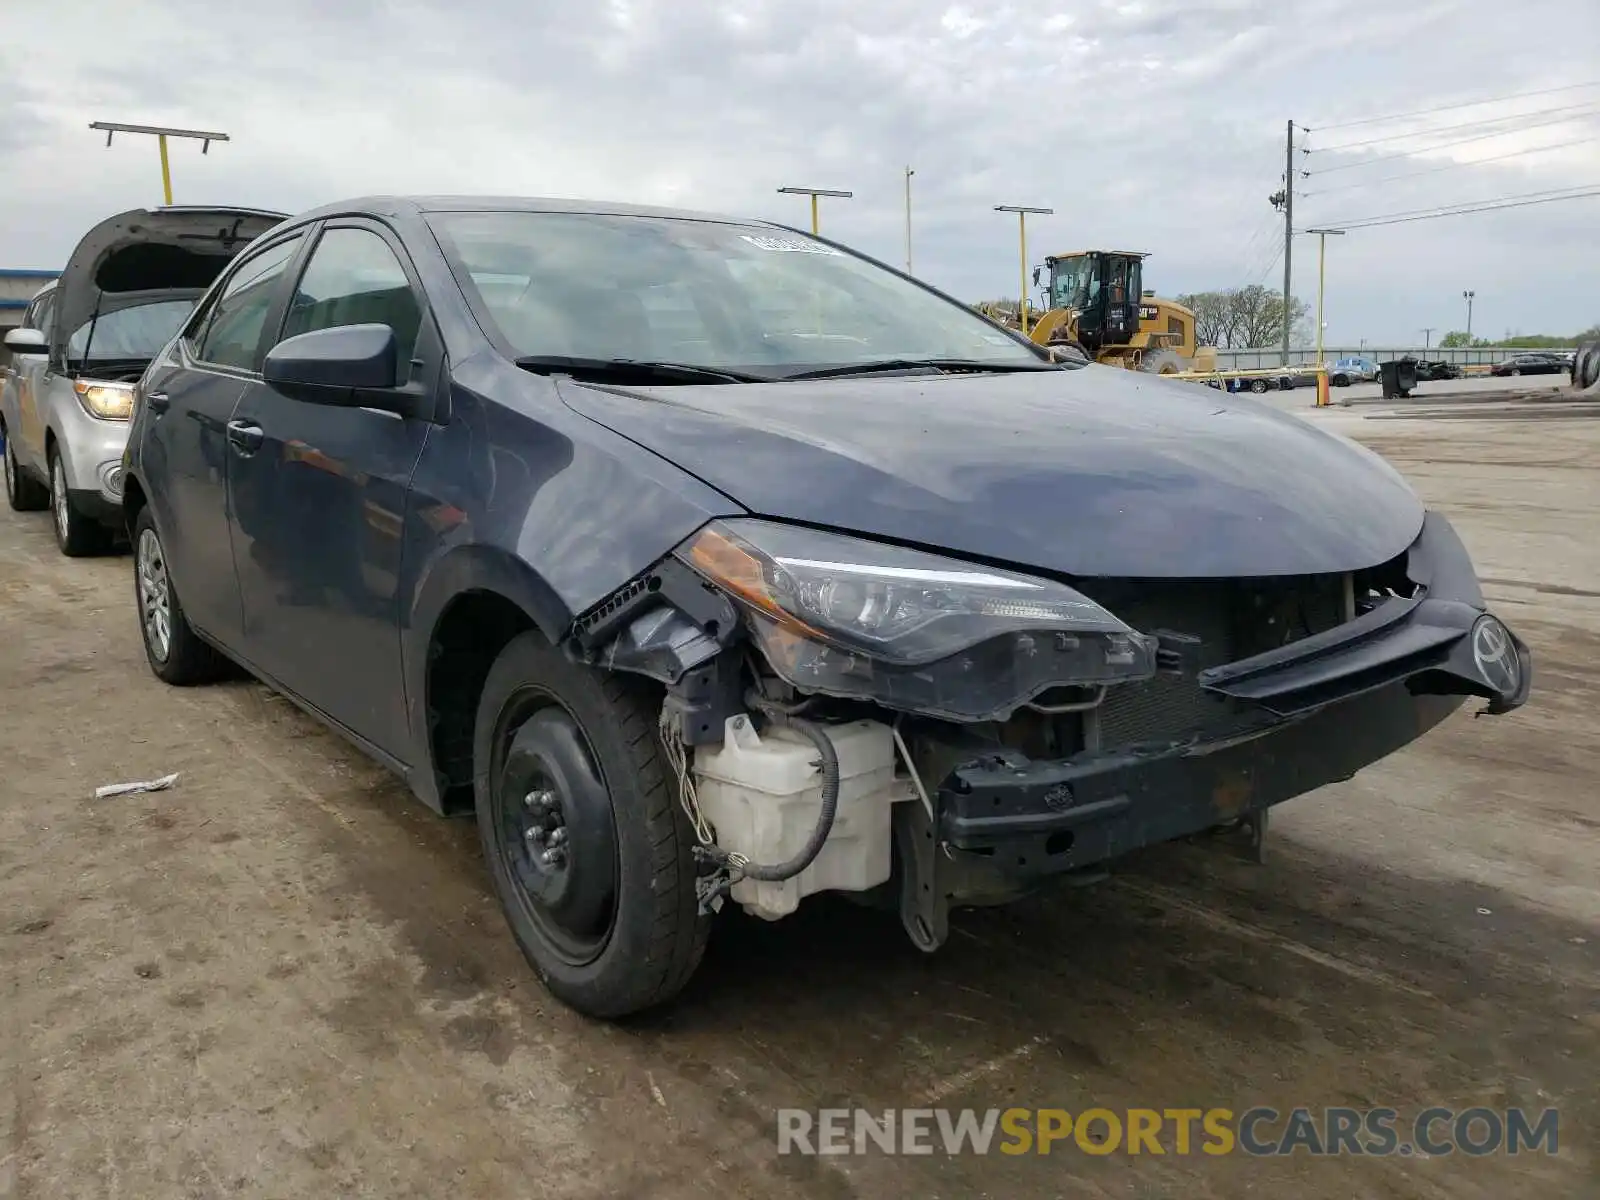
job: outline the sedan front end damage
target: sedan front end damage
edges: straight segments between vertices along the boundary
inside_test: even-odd
[[[650,673],[669,685],[663,733],[675,744],[684,804],[702,838],[706,898],[725,891],[752,913],[775,920],[816,890],[893,893],[913,941],[931,951],[944,941],[950,907],[1010,901],[1051,876],[1083,876],[1140,847],[1241,823],[1261,830],[1268,808],[1354,773],[1406,745],[1476,696],[1496,715],[1526,701],[1533,671],[1527,647],[1486,608],[1468,554],[1446,519],[1429,512],[1414,543],[1400,556],[1365,571],[1223,580],[1062,580],[779,522],[713,521],[601,611],[618,634],[594,654],[608,666]],[[645,654],[652,641],[697,652],[663,675]]]

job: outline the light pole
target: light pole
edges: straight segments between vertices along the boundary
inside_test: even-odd
[[[1325,255],[1326,237],[1330,235],[1341,236],[1345,234],[1346,230],[1331,228],[1318,228],[1306,230],[1319,236],[1319,272],[1318,281],[1316,362],[1320,367],[1324,361],[1324,323],[1323,319],[1325,287]]]
[[[905,168],[905,231],[906,253],[906,271],[908,275],[912,273],[912,211],[911,207],[912,199],[911,193],[912,189],[911,180],[915,170],[908,164]]]
[[[995,205],[995,211],[1017,213],[1019,221],[1020,279],[1019,300],[1019,318],[1021,330],[1024,335],[1028,334],[1028,311],[1027,306],[1028,284],[1028,267],[1026,233],[1026,218],[1027,214],[1053,215],[1053,209],[1044,207],[1005,205]]]
[[[1467,348],[1471,348],[1472,343],[1471,333],[1473,304],[1475,296],[1475,290],[1464,290],[1462,295],[1467,304],[1466,339]]]
[[[208,153],[210,143],[214,141],[223,142],[230,140],[228,133],[118,123],[112,122],[96,121],[89,124],[91,129],[106,132],[106,143],[109,147],[116,132],[156,136],[158,142],[162,177],[164,204],[171,207],[173,200],[167,138],[172,137],[187,138],[202,141],[202,154]]]
[[[854,192],[846,190],[820,189],[801,187],[781,187],[776,190],[783,194],[809,195],[810,199],[812,234],[819,235],[819,197],[852,198]]]

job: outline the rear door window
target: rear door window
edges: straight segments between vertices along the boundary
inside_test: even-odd
[[[239,265],[220,292],[200,333],[196,355],[202,362],[244,370],[256,370],[263,328],[278,294],[277,284],[300,247],[302,237],[297,235],[255,254]]]

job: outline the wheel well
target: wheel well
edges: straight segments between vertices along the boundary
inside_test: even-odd
[[[127,475],[124,480],[123,509],[125,525],[130,537],[139,514],[149,501],[137,479]]]
[[[473,745],[478,703],[488,673],[506,644],[520,634],[538,626],[518,605],[496,593],[477,591],[461,594],[449,604],[436,625],[428,649],[424,697],[427,707],[429,747],[443,811],[450,815],[473,810]]]

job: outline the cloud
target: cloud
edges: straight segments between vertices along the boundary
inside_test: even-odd
[[[149,0],[137,6],[61,0],[10,12],[0,60],[14,99],[0,136],[8,221],[0,232],[0,266],[59,265],[83,229],[110,212],[160,199],[154,146],[121,136],[108,151],[85,126],[95,118],[225,129],[234,139],[203,156],[189,143],[172,147],[176,199],[299,209],[344,196],[393,191],[584,196],[682,205],[806,222],[805,200],[774,193],[782,184],[854,189],[854,200],[823,201],[823,230],[889,262],[904,258],[904,165],[912,164],[917,273],[967,299],[1015,291],[1015,223],[991,209],[1000,202],[1054,206],[1057,214],[1029,224],[1033,254],[1099,243],[1151,251],[1146,277],[1165,294],[1278,278],[1281,228],[1266,198],[1281,186],[1284,121],[1308,125],[1581,82],[1561,76],[1559,45],[1597,45],[1600,17],[1591,0],[1525,0],[1517,24],[1549,34],[1507,38],[1504,9],[1485,0],[1280,0],[1085,0],[1074,4],[915,3],[910,0],[591,0],[341,1],[280,0],[272,14],[191,0]],[[1402,341],[1457,322],[1461,289],[1478,290],[1478,328],[1577,329],[1600,318],[1593,282],[1571,270],[1571,245],[1593,227],[1598,200],[1353,232],[1329,252],[1329,338]],[[1557,140],[1578,142],[1564,150],[1303,198],[1306,221],[1378,214],[1443,202],[1600,181],[1600,120],[1577,112],[1572,123],[1460,149],[1465,159]],[[1349,185],[1449,161],[1434,157],[1345,170],[1328,178]],[[1296,290],[1315,292],[1312,244],[1298,239]],[[1600,99],[1598,88],[1498,112]]]

